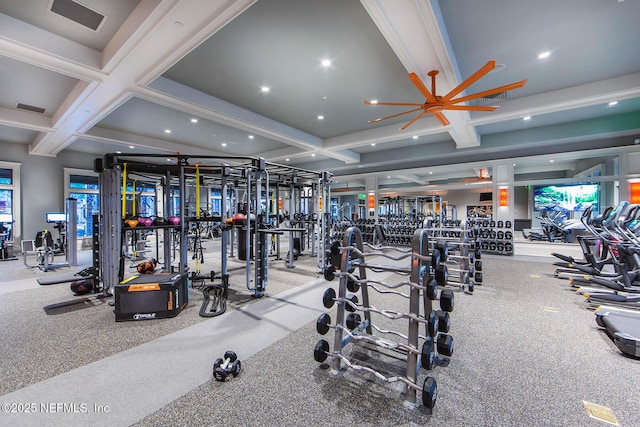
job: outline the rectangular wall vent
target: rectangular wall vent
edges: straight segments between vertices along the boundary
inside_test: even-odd
[[[46,110],[43,108],[29,105],[20,103],[17,103],[16,108],[24,110],[38,113],[43,114]]]
[[[61,16],[71,20],[83,26],[95,31],[100,27],[106,17],[106,16],[91,9],[73,0],[51,0],[49,4],[51,12],[55,13]]]

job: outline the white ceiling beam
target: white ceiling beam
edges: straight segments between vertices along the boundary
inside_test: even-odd
[[[607,103],[611,101],[620,101],[633,98],[640,97],[640,73],[628,75],[610,79],[576,86],[545,93],[524,97],[502,102],[499,108],[490,114],[483,115],[470,120],[469,123],[475,126],[500,122],[515,119],[519,119],[525,116],[532,116],[557,112]]]
[[[389,125],[373,128],[336,137],[329,138],[324,140],[324,148],[329,150],[350,149],[368,145],[395,141],[410,138],[414,135],[418,137],[428,135],[443,134],[443,139],[448,139],[447,132],[434,117],[427,117],[413,124],[410,129],[400,131],[398,125]]]
[[[5,56],[68,76],[87,81],[102,81],[107,74],[100,70],[100,53],[94,50],[3,14],[0,14],[0,55]]]
[[[458,85],[454,72],[455,60],[448,55],[445,42],[442,37],[441,30],[430,2],[421,1],[361,0],[361,2],[408,72],[415,72],[428,87],[430,79],[426,74],[431,70],[437,70],[441,72],[437,78],[437,84],[438,94],[445,94]],[[445,129],[449,132],[457,147],[462,148],[480,146],[480,139],[473,126],[468,125],[470,117],[469,113],[465,111],[446,111],[446,116],[450,123]]]
[[[97,127],[93,127],[91,130],[85,133],[80,133],[76,135],[77,138],[106,143],[115,144],[125,147],[122,151],[131,152],[129,146],[134,146],[135,152],[141,152],[141,149],[146,149],[174,154],[184,152],[184,144],[180,143],[176,143],[161,139],[109,129]],[[199,147],[193,146],[188,154],[229,155],[221,151],[213,150],[207,147]]]
[[[68,98],[62,106],[66,110],[55,113],[59,119],[54,125],[57,132],[42,134],[30,145],[30,154],[55,155],[75,140],[77,135],[85,132],[122,103],[129,99],[139,84],[146,84],[154,79],[216,31],[221,28],[256,1],[254,0],[179,0],[148,0],[141,2],[126,25],[109,46],[106,61],[108,73],[104,76],[100,73],[101,80],[91,79],[94,83],[100,81],[99,85],[90,84],[83,90],[75,91],[76,101]],[[85,72],[89,74],[91,67],[84,65]],[[34,60],[35,65],[43,66],[42,61]],[[122,42],[125,34],[131,42]],[[36,46],[32,46],[32,53],[39,50]],[[75,64],[81,68],[83,64]],[[124,49],[120,53],[117,49]]]
[[[32,112],[10,108],[0,106],[0,125],[41,132],[54,132],[55,130],[51,123],[51,117]]]

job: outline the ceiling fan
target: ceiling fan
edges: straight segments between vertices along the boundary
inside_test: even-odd
[[[426,99],[423,104],[415,103],[401,103],[370,101],[363,101],[367,105],[402,106],[418,107],[407,111],[369,121],[369,123],[374,123],[414,112],[421,111],[416,116],[399,129],[403,130],[407,128],[427,113],[432,114],[445,126],[451,124],[444,115],[443,110],[491,111],[497,109],[497,106],[458,105],[458,104],[475,99],[488,96],[523,87],[528,79],[454,99],[453,98],[491,71],[495,68],[496,64],[495,60],[491,60],[472,75],[444,96],[436,96],[436,77],[439,72],[438,70],[432,70],[428,74],[431,78],[431,92],[416,73],[410,73],[409,78],[425,97]]]

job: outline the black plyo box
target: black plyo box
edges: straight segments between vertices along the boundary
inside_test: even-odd
[[[115,308],[115,321],[145,320],[163,318],[169,318],[177,316],[188,303],[187,273],[159,273],[157,274],[143,274],[115,286],[114,292]]]

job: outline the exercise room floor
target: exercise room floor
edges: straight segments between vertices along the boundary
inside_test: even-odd
[[[315,426],[346,425],[369,426],[598,426],[607,424],[588,415],[585,401],[609,408],[621,426],[640,426],[640,360],[624,357],[596,324],[593,315],[566,282],[555,278],[550,252],[555,251],[576,256],[580,249],[572,246],[517,243],[515,257],[483,256],[483,282],[472,295],[456,290],[451,330],[455,345],[452,358],[440,361],[430,373],[438,382],[438,399],[433,413],[420,406],[412,410],[403,405],[403,388],[400,383],[387,384],[366,373],[348,370],[336,375],[313,359],[313,348],[321,337],[315,330],[315,319],[325,311],[335,319],[336,308],[324,309],[321,296],[328,285],[337,289],[337,281],[327,282],[318,271],[315,257],[302,255],[291,270],[282,261],[271,258],[266,296],[256,300],[246,288],[244,270],[231,272],[231,289],[227,313],[207,320],[198,316],[203,294],[191,289],[189,306],[175,318],[135,322],[114,322],[113,308],[103,301],[78,305],[72,310],[47,315],[42,307],[73,298],[67,284],[39,286],[35,277],[74,273],[82,267],[47,272],[25,268],[21,260],[0,263],[0,314],[2,345],[0,349],[1,397],[0,426]],[[344,353],[360,363],[402,376],[404,363],[397,356],[350,344]],[[234,350],[242,362],[241,375],[222,384],[212,379],[212,363],[227,350]],[[371,292],[373,306],[406,312],[406,299]],[[219,269],[216,242],[206,242],[204,271]],[[373,316],[374,322],[406,333],[406,323]],[[369,276],[392,284],[404,279],[385,272]],[[375,262],[409,267],[408,262],[376,258]],[[89,253],[80,253],[81,262],[91,259]],[[230,260],[230,269],[244,264]],[[324,338],[333,343],[333,329]],[[420,368],[419,383],[428,373]]]

